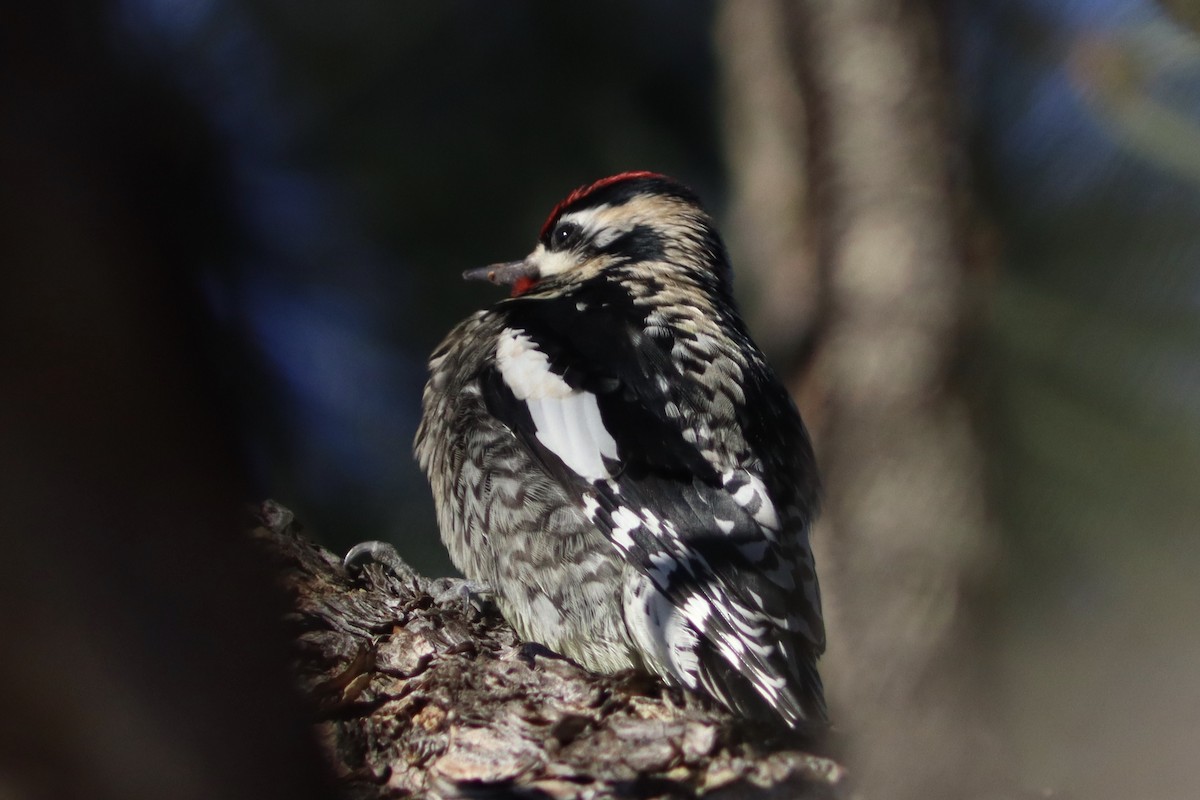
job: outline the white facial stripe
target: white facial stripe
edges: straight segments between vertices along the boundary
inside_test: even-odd
[[[590,238],[601,228],[605,225],[601,218],[610,207],[608,204],[601,205],[565,214],[560,218],[559,223],[568,222],[578,225],[584,233],[586,238]]]
[[[595,247],[602,248],[609,245],[626,231],[613,225],[609,219],[611,208],[609,204],[605,204],[564,215],[562,219],[578,225],[584,233],[584,238],[591,241]]]
[[[594,246],[598,248],[605,248],[622,235],[625,231],[612,227],[608,227],[602,229],[593,236],[592,241]]]
[[[590,242],[597,247],[606,247],[626,231],[613,227],[606,218],[612,208],[607,204],[598,206],[581,210],[562,215],[557,225],[566,222],[578,225],[582,232],[582,239]],[[540,275],[544,277],[563,273],[577,266],[579,262],[578,257],[569,250],[550,251],[540,243],[527,260],[537,265]]]
[[[539,244],[528,260],[536,265],[540,276],[546,277],[558,274],[566,271],[577,265],[578,259],[575,254],[568,250],[549,252],[543,245]]]

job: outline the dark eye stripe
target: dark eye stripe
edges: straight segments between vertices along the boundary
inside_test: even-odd
[[[577,243],[582,232],[581,226],[573,222],[560,222],[554,229],[550,237],[548,248],[555,251],[565,249]]]
[[[664,243],[661,233],[646,225],[638,225],[630,230],[621,234],[599,250],[599,252],[623,256],[630,262],[661,260],[664,256]]]

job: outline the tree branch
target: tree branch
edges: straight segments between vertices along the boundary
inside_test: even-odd
[[[295,646],[294,665],[301,687],[317,708],[319,737],[336,773],[351,797],[462,797],[629,798],[706,796],[714,798],[839,797],[846,771],[834,761],[796,748],[798,742],[768,741],[693,696],[635,675],[597,676],[539,647],[520,644],[511,628],[494,611],[480,611],[460,598],[439,604],[446,580],[426,580],[400,563],[368,562],[355,577],[347,573],[340,559],[302,536],[289,511],[271,502],[263,504],[254,536],[270,553],[293,603],[287,619]]]

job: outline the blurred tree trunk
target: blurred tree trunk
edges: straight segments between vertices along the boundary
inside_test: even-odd
[[[218,179],[207,131],[184,103],[131,74],[109,47],[105,8],[76,2],[68,15],[56,4],[10,5],[0,28],[0,310],[0,691],[0,798],[312,800],[333,797],[299,697],[288,681],[286,642],[276,618],[282,605],[258,556],[235,532],[242,486],[231,434],[203,356],[187,280],[221,235]]]
[[[775,0],[764,0],[748,3],[724,2],[717,11],[716,36],[721,73],[719,90],[724,109],[722,125],[731,191],[728,231],[741,297],[747,298],[754,319],[756,340],[772,361],[787,371],[802,371],[809,357],[820,309],[821,287],[816,265],[815,222],[809,200],[806,117],[800,87],[792,70],[785,7]]]
[[[726,1],[718,18],[727,118],[737,232],[732,241],[774,244],[740,254],[773,299],[758,304],[751,325],[766,342],[790,344],[794,353],[775,353],[816,437],[827,490],[825,514],[816,536],[831,646],[823,664],[836,722],[852,741],[851,765],[870,797],[962,797],[979,786],[992,748],[986,732],[971,598],[986,584],[981,560],[991,541],[984,499],[982,455],[958,369],[969,334],[971,307],[964,260],[964,197],[953,170],[961,155],[952,127],[938,13],[932,3],[780,1],[749,4]]]

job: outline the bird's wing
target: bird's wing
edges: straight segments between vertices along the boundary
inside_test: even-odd
[[[523,441],[537,460],[571,489],[591,519],[636,570],[639,578],[626,594],[626,617],[632,636],[669,672],[689,687],[702,686],[735,708],[753,712],[767,702],[792,723],[822,718],[824,713],[814,663],[824,646],[819,594],[806,534],[812,509],[797,501],[795,484],[814,480],[804,430],[783,389],[771,377],[742,376],[732,398],[703,383],[673,355],[670,331],[650,332],[616,304],[574,304],[570,297],[545,300],[520,298],[504,304],[507,325],[499,337],[495,361],[481,381],[489,409]],[[736,426],[737,436],[720,438],[710,429],[717,425]],[[719,446],[726,451],[724,464],[711,450]]]

